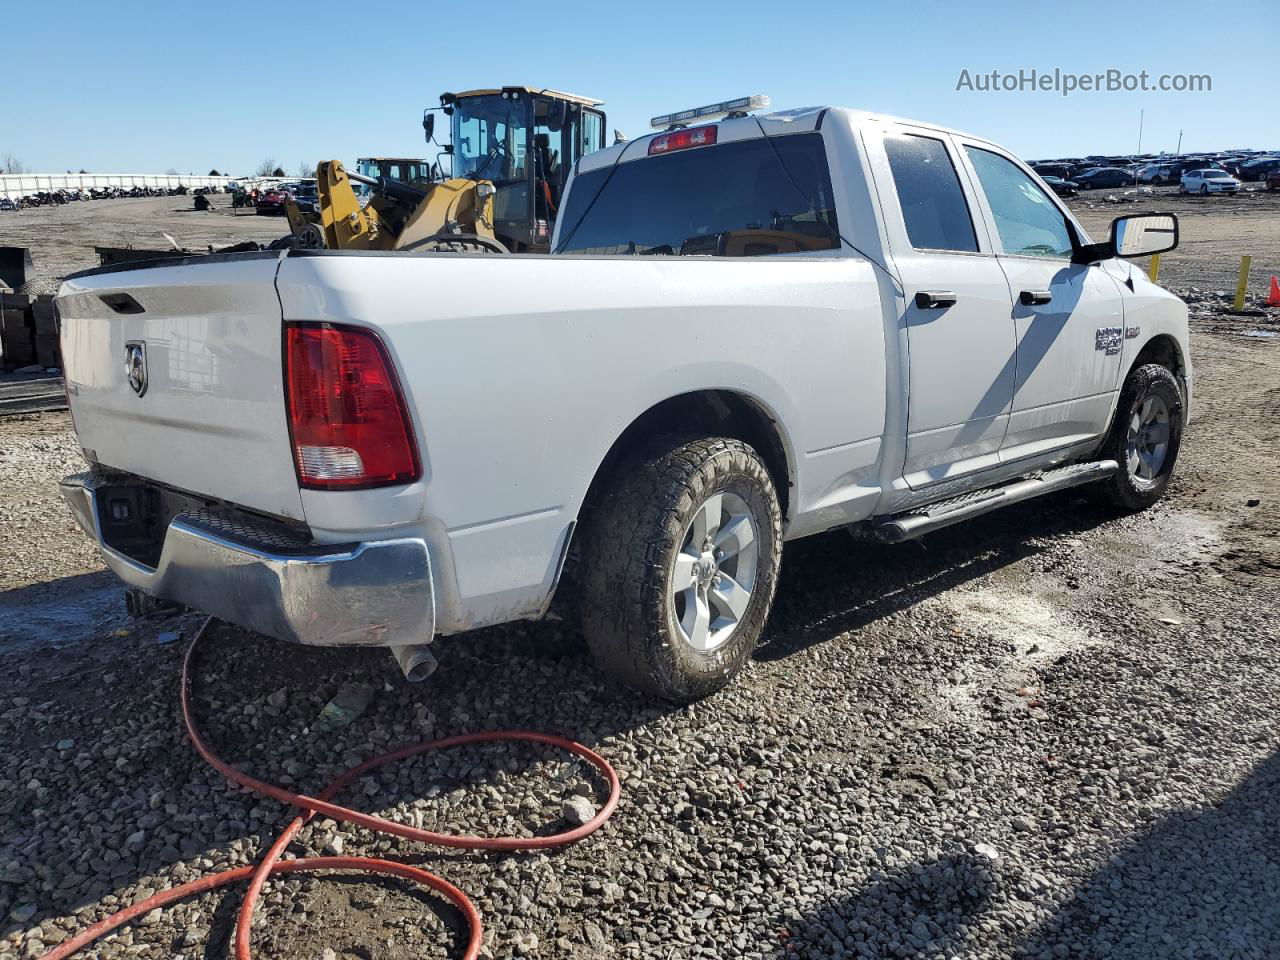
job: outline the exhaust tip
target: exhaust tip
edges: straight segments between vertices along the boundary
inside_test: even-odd
[[[423,681],[432,675],[438,667],[438,662],[430,650],[427,644],[390,647],[391,651],[405,678],[408,682],[415,683]]]

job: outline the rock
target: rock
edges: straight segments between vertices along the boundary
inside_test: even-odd
[[[11,919],[20,924],[28,922],[36,913],[38,909],[37,905],[33,903],[27,903],[14,908],[10,911],[9,915]]]
[[[55,746],[56,749],[60,751],[70,750],[74,748],[75,744],[74,739],[66,738],[59,741]]]
[[[563,819],[571,825],[582,825],[591,821],[597,815],[597,810],[594,804],[585,797],[574,795],[564,801],[562,809]]]
[[[324,846],[324,851],[331,856],[342,856],[344,848],[344,839],[340,836],[335,836]]]
[[[990,844],[979,842],[973,846],[973,852],[979,856],[992,861],[996,861],[1000,859],[1000,854],[998,850]]]
[[[536,954],[539,946],[539,940],[536,934],[532,932],[525,932],[517,934],[512,943],[514,949],[517,955],[524,956],[530,956]]]

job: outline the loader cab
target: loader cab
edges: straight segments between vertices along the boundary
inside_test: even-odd
[[[505,87],[441,95],[442,109],[450,119],[452,144],[446,150],[452,161],[452,176],[492,181],[496,189],[494,200],[495,235],[513,252],[547,252],[568,178],[579,157],[604,147],[605,114],[598,109],[602,101],[549,90],[526,87]]]
[[[357,171],[364,176],[376,178],[381,177],[409,184],[429,184],[433,179],[430,161],[418,158],[394,158],[377,157],[357,159]]]

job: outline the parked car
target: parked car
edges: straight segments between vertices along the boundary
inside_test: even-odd
[[[267,251],[99,268],[68,277],[58,297],[69,405],[92,471],[64,479],[61,490],[108,565],[132,587],[293,642],[390,645],[407,676],[432,662],[431,639],[555,611],[578,619],[597,663],[614,678],[653,695],[688,702],[723,687],[753,655],[771,607],[786,541],[840,527],[887,544],[911,539],[1008,504],[1087,483],[1125,510],[1141,510],[1161,499],[1175,467],[1192,388],[1186,305],[1122,259],[1174,248],[1178,219],[1165,213],[1119,217],[1097,243],[1029,168],[1000,146],[930,125],[836,108],[724,120],[642,137],[581,157],[568,184],[549,257]]]
[[[1134,185],[1135,179],[1133,172],[1117,167],[1100,167],[1075,175],[1072,179],[1081,190],[1091,190],[1097,188],[1111,188]]]
[[[306,213],[316,213],[319,201],[317,184],[313,183],[303,183],[296,186],[291,193],[300,211]]]
[[[289,193],[281,186],[277,186],[268,189],[259,195],[255,203],[255,212],[262,215],[283,214],[285,210],[285,200]]]
[[[1078,186],[1074,181],[1066,180],[1056,176],[1042,176],[1043,181],[1059,196],[1075,196],[1078,190]]]
[[[1043,164],[1033,164],[1032,169],[1043,178],[1047,179],[1051,177],[1057,178],[1061,180],[1070,180],[1072,167],[1062,164]]]
[[[1256,182],[1265,180],[1267,175],[1276,170],[1280,170],[1280,156],[1264,156],[1242,163],[1239,168],[1239,180],[1247,182]]]
[[[1139,168],[1137,172],[1137,182],[1155,185],[1170,185],[1179,182],[1179,175],[1171,165],[1162,163],[1152,163]]]
[[[1268,191],[1273,191],[1280,190],[1280,169],[1270,171],[1267,175],[1265,182],[1265,186]]]
[[[1181,178],[1180,192],[1187,193],[1207,194],[1214,193],[1237,193],[1240,187],[1240,181],[1221,170],[1209,169],[1188,171]]]

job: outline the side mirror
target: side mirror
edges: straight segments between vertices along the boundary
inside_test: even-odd
[[[1108,241],[1076,247],[1073,259],[1077,263],[1090,264],[1115,257],[1130,258],[1149,256],[1174,249],[1179,244],[1179,228],[1177,216],[1171,213],[1153,213],[1122,216],[1113,220]]]
[[[1177,216],[1171,213],[1164,214],[1154,213],[1119,217],[1112,221],[1110,232],[1110,245],[1116,257],[1127,258],[1149,256],[1174,249],[1179,244],[1179,228]]]
[[[425,112],[423,120],[423,127],[425,134],[425,140],[430,143],[433,139],[435,120],[435,114],[430,112]]]

